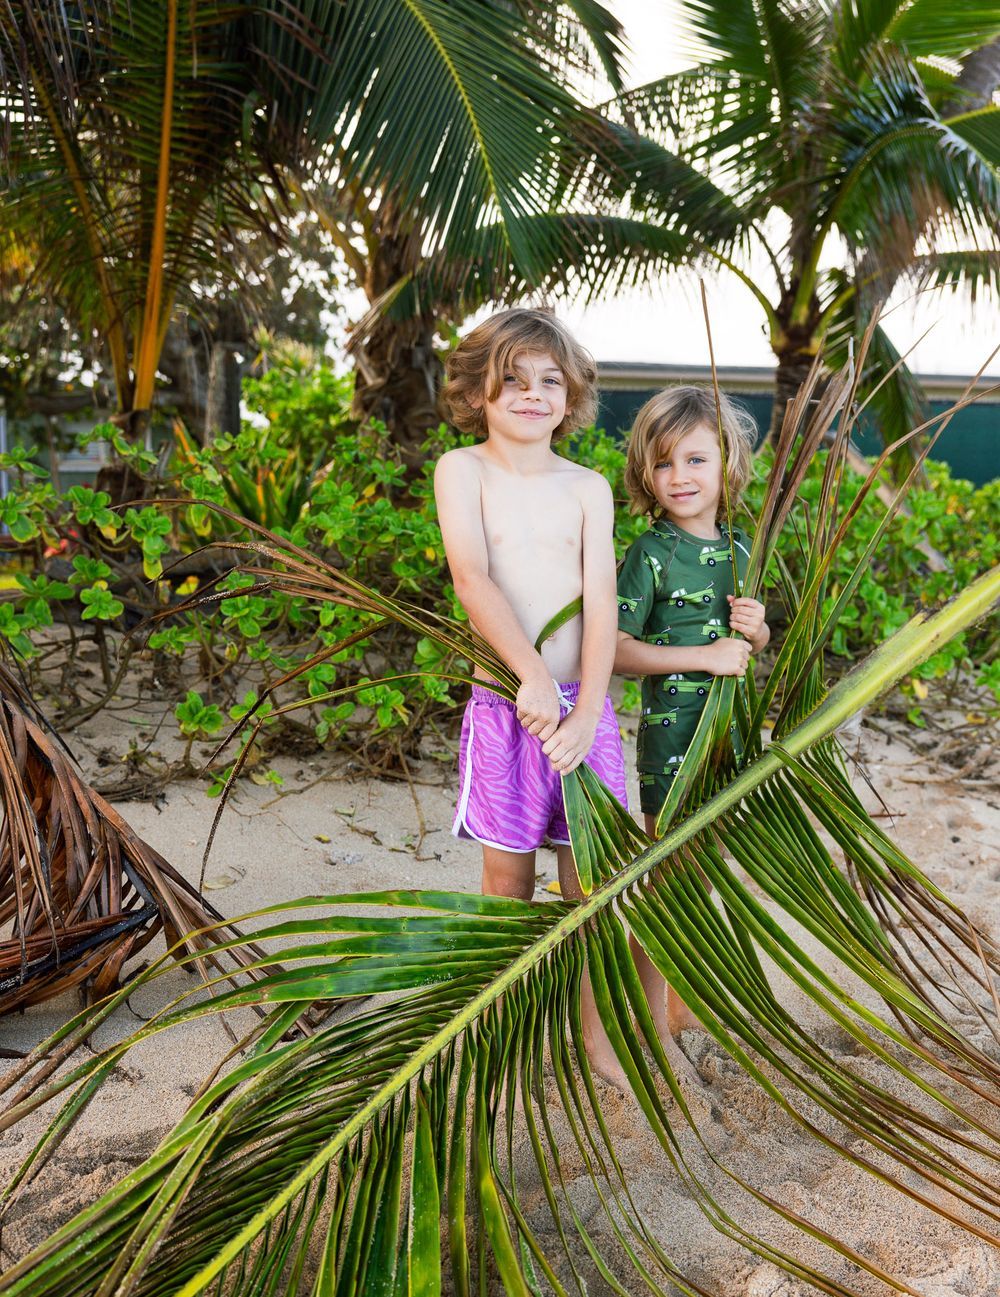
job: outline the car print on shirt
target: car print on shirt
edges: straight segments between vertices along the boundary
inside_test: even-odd
[[[708,639],[713,641],[719,638],[727,628],[720,618],[712,618],[702,626],[702,634],[708,637]]]
[[[677,722],[678,713],[676,708],[660,712],[654,712],[650,709],[642,714],[639,725],[639,732],[642,733],[652,726],[658,725],[662,727],[667,728]]]
[[[683,759],[683,755],[672,755],[666,759],[666,763],[658,773],[648,772],[639,772],[638,780],[640,787],[655,785],[656,779],[665,775],[671,777],[676,775]]]
[[[672,674],[664,677],[664,686],[666,694],[673,696],[680,694],[696,694],[704,697],[708,692],[708,684],[687,679],[681,674]]]
[[[640,598],[632,599],[619,594],[618,597],[618,608],[621,613],[635,613],[641,600]]]
[[[693,603],[699,600],[706,603],[711,602],[714,594],[714,587],[710,586],[704,589],[689,592],[684,586],[671,592],[668,598],[679,607],[683,607],[687,603]]]
[[[699,563],[703,565],[715,566],[719,563],[727,561],[731,561],[731,554],[728,547],[724,548],[714,547],[710,546],[703,548],[699,556]]]
[[[646,552],[643,557],[646,563],[650,569],[657,585],[658,585],[662,575],[663,570],[662,565],[658,558],[654,555]]]
[[[643,642],[651,644],[655,646],[667,646],[670,642],[669,629],[665,629],[659,632],[654,632],[643,637]]]

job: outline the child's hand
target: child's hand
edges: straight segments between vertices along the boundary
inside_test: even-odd
[[[598,717],[590,718],[575,708],[560,723],[556,731],[543,745],[543,752],[549,759],[555,769],[562,774],[566,774],[577,767],[588,755],[594,743]]]
[[[720,638],[707,645],[702,651],[704,659],[704,669],[717,676],[744,676],[747,670],[750,656],[750,645],[747,640]]]
[[[518,720],[528,732],[537,736],[543,743],[554,734],[559,724],[560,716],[560,702],[554,684],[549,676],[542,680],[523,680],[516,696],[516,712]]]
[[[766,612],[765,606],[753,598],[726,595],[730,606],[729,624],[732,629],[741,633],[752,643],[756,641],[764,625]]]

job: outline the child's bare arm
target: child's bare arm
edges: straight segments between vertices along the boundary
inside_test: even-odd
[[[557,770],[567,773],[578,766],[590,752],[603,708],[614,660],[617,625],[616,577],[613,543],[614,506],[609,484],[597,474],[588,474],[582,489],[584,514],[583,527],[583,632],[581,651],[581,687],[576,704],[543,746],[543,750]]]
[[[435,469],[435,495],[445,552],[458,598],[477,630],[506,661],[522,682],[517,697],[518,716],[524,727],[544,741],[554,733],[560,719],[559,703],[553,682],[539,653],[529,641],[506,597],[489,576],[488,552],[483,528],[480,479],[475,461],[458,450],[442,455]]]
[[[620,674],[641,676],[701,672],[722,676],[745,674],[752,649],[749,641],[721,638],[704,645],[688,646],[659,646],[636,639],[624,631],[618,631],[618,639],[613,670]]]

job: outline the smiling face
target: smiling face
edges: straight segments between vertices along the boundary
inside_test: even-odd
[[[716,520],[722,493],[722,459],[717,432],[703,423],[682,437],[666,450],[662,448],[652,468],[652,487],[657,501],[668,519],[684,530],[699,537],[713,539],[720,534]]]
[[[548,443],[566,416],[567,392],[565,376],[555,359],[548,352],[527,352],[515,357],[511,366],[503,375],[500,390],[494,400],[484,400],[483,407],[488,434],[520,443]]]

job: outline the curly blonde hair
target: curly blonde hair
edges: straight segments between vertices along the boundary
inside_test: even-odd
[[[715,432],[718,426],[715,396],[711,389],[697,386],[677,386],[664,390],[648,400],[637,413],[628,442],[624,482],[633,514],[647,513],[652,519],[662,516],[663,510],[657,501],[653,489],[653,467],[660,459],[668,456],[679,441],[698,427],[707,426]],[[752,454],[757,434],[757,427],[750,413],[725,395],[719,393],[719,410],[726,449],[726,458],[731,505],[735,505],[750,479],[752,468]],[[724,497],[720,499],[719,517],[724,517]]]
[[[487,435],[484,402],[496,400],[502,388],[505,373],[510,373],[520,356],[533,352],[550,354],[561,369],[566,383],[566,414],[553,433],[553,441],[594,422],[597,411],[597,370],[593,358],[571,335],[565,326],[547,309],[514,308],[493,315],[461,339],[446,361],[446,380],[442,397],[452,424],[462,432]]]

